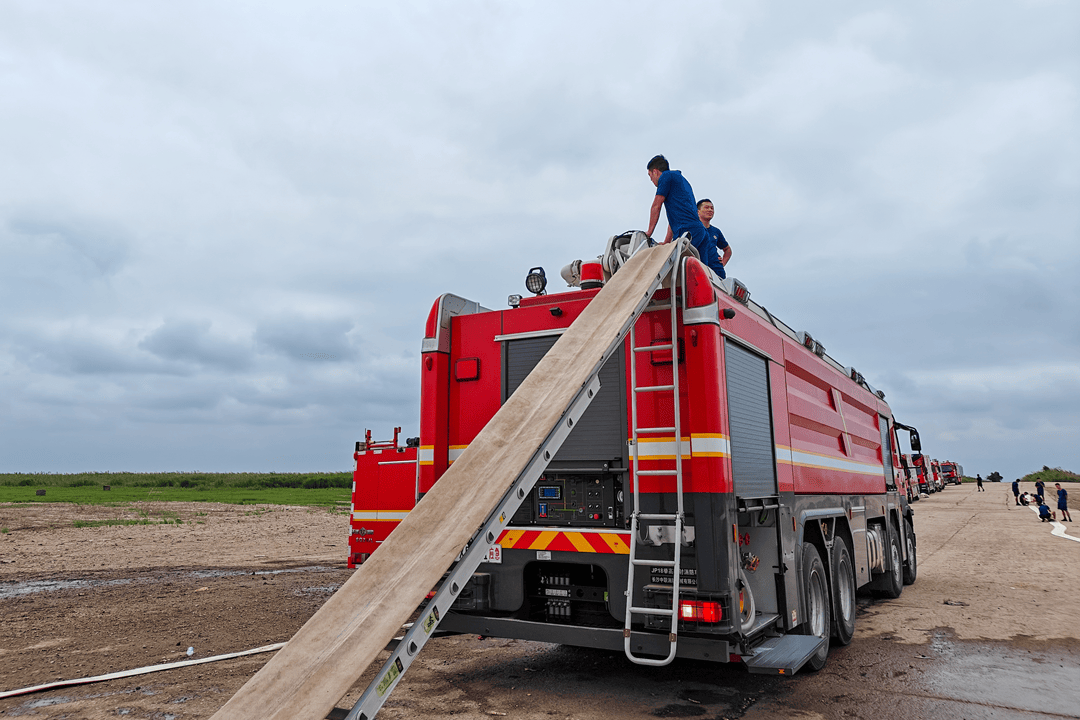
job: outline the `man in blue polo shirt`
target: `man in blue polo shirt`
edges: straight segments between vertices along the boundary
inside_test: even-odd
[[[702,262],[708,266],[722,278],[727,276],[719,259],[716,247],[698,216],[695,200],[691,186],[682,175],[680,171],[672,171],[666,158],[662,155],[657,155],[649,161],[647,167],[649,176],[657,190],[651,209],[647,235],[651,236],[658,222],[661,205],[665,209],[669,226],[665,243],[685,233],[689,234],[691,243],[698,252]]]
[[[706,198],[698,201],[697,206],[698,216],[709,235],[715,243],[720,262],[725,268],[729,262],[732,254],[732,249],[720,229],[710,223],[715,215],[715,209],[711,200]]]

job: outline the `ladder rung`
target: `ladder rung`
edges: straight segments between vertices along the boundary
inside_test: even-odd
[[[653,312],[651,311],[670,309],[671,307],[670,303],[663,303],[665,304],[649,305],[646,308],[646,312]]]
[[[675,564],[673,560],[654,560],[633,558],[633,564],[643,566],[668,567],[674,567]]]
[[[639,513],[637,517],[640,519],[655,520],[665,520],[676,521],[678,517],[676,514],[666,513]]]
[[[674,385],[662,385],[658,386],[645,386],[634,388],[634,392],[651,392],[670,391],[674,390]]]
[[[635,431],[640,434],[643,433],[652,433],[673,432],[677,429],[673,427],[656,427],[636,428]]]
[[[654,608],[632,607],[634,606],[628,608],[629,611],[636,614],[647,614],[673,616],[674,612],[671,608]]]
[[[639,476],[673,476],[677,475],[677,470],[656,470],[646,471],[642,470],[635,473]]]
[[[672,350],[674,346],[670,344],[666,344],[651,346],[635,347],[633,352],[648,352],[666,350]]]

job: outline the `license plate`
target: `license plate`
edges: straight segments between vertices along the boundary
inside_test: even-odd
[[[502,545],[496,544],[489,549],[486,562],[496,564],[502,564]]]

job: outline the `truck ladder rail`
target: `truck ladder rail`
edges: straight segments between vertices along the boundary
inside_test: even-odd
[[[635,327],[630,329],[631,418],[633,457],[633,505],[629,549],[626,598],[626,609],[623,634],[625,655],[632,662],[643,665],[660,666],[669,664],[676,657],[681,566],[681,551],[685,513],[683,493],[682,452],[682,440],[679,395],[679,366],[676,280],[679,273],[672,267],[669,299],[668,303],[649,306],[648,311],[669,310],[670,340],[659,344],[638,346]],[[633,617],[650,615],[670,618],[668,655],[662,658],[652,658],[635,655],[632,648]],[[672,593],[671,606],[663,608],[647,608],[634,605],[634,594],[638,576],[637,568],[645,566],[672,568]],[[656,520],[674,524],[673,558],[669,560],[648,560],[638,556],[640,546],[639,525],[642,520]],[[677,510],[673,513],[642,513],[640,507],[640,481],[642,477],[675,477]],[[675,450],[674,467],[660,470],[640,470],[640,434],[656,434],[663,431],[674,432]],[[638,413],[638,395],[645,393],[670,393],[674,424],[671,428],[640,427]],[[671,357],[672,379],[671,384],[655,385],[638,385],[636,355],[643,352],[660,353],[669,352]]]

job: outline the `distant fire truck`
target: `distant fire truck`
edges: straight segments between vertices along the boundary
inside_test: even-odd
[[[786,674],[825,663],[831,641],[848,644],[856,626],[856,590],[867,587],[894,599],[917,576],[916,542],[898,441],[900,429],[916,454],[920,448],[916,429],[896,423],[882,392],[873,388],[857,370],[837,363],[809,333],[795,331],[754,301],[745,285],[734,279],[721,280],[687,254],[599,374],[601,388],[440,624],[441,630],[617,650],[640,664],[663,665],[675,657],[744,662],[751,672]],[[535,267],[525,282],[533,297],[511,296],[508,309],[492,310],[449,293],[435,300],[426,323],[421,360],[421,418],[419,443],[372,442],[370,432],[357,448],[349,564],[361,564],[449,467],[598,293],[619,262],[611,255],[646,243],[642,233],[612,237],[604,261],[577,265],[569,275],[575,289],[547,295],[544,271]]]
[[[914,475],[917,486],[920,493],[929,495],[937,492],[937,486],[934,481],[930,458],[925,455],[917,453],[910,454],[911,464],[914,469]]]
[[[936,459],[930,460],[930,475],[937,490],[943,490],[946,484],[943,479],[940,463]]]
[[[961,484],[963,476],[963,467],[954,462],[950,461],[944,461],[939,464],[941,477],[944,484]]]
[[[905,495],[909,503],[918,501],[920,497],[920,491],[917,470],[914,465],[910,454],[903,454],[901,457],[901,469],[897,476],[899,491]]]

